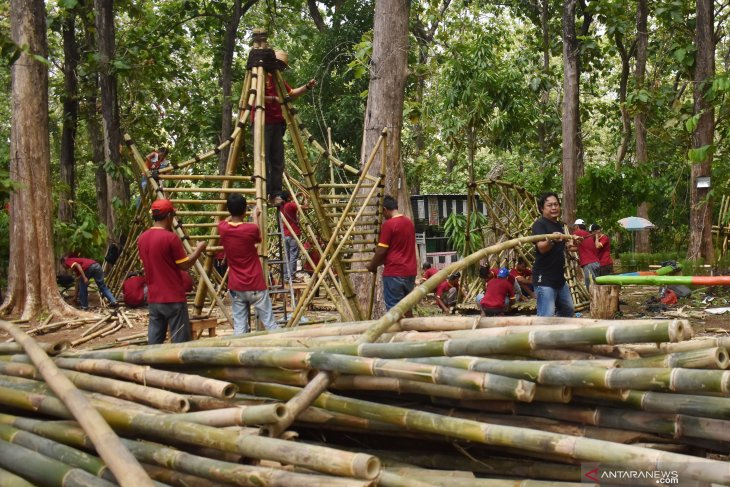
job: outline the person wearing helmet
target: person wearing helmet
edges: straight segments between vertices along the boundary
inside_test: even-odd
[[[447,280],[443,282],[436,288],[435,295],[436,302],[445,314],[451,314],[453,309],[457,304],[460,287],[460,273],[456,272],[448,276]]]
[[[266,183],[270,205],[282,190],[282,181],[285,164],[283,138],[287,127],[282,108],[272,73],[267,73],[265,86],[264,103],[265,120],[264,125],[264,150],[266,158]],[[293,100],[299,97],[315,87],[317,83],[315,79],[311,79],[304,84],[296,88],[292,88],[285,82],[285,87],[288,97]],[[284,51],[276,50],[275,54],[279,70],[288,70],[288,54]],[[255,110],[251,110],[251,123],[253,124],[255,116]]]
[[[482,313],[486,316],[495,316],[505,314],[514,302],[515,298],[514,286],[509,280],[509,269],[505,267],[499,269],[496,279],[490,279],[487,283],[485,293],[480,303],[482,309]]]

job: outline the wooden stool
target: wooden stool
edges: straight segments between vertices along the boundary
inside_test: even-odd
[[[196,340],[200,338],[204,330],[208,329],[208,337],[216,337],[216,328],[218,324],[217,318],[203,318],[201,319],[191,319],[192,337]]]

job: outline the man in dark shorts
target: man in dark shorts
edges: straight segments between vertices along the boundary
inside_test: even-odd
[[[574,306],[567,281],[564,276],[565,256],[566,243],[562,240],[553,240],[547,239],[537,242],[536,247],[536,259],[532,270],[534,291],[537,299],[537,316],[553,316],[557,313],[560,317],[574,317]],[[532,227],[532,235],[553,234],[563,234],[563,223],[559,221],[561,210],[559,199],[556,193],[551,192],[542,194],[538,200],[538,209],[543,215],[536,220]],[[575,246],[571,244],[569,250],[575,250]]]
[[[227,207],[230,215],[229,219],[219,222],[218,229],[221,244],[224,248],[228,262],[228,287],[232,300],[234,327],[234,335],[242,335],[249,332],[249,307],[253,304],[257,317],[267,330],[278,328],[273,314],[271,302],[260,261],[258,257],[257,244],[261,243],[261,233],[257,224],[244,222],[247,207],[245,198],[241,194],[233,193],[227,198]]]
[[[417,272],[417,262],[415,250],[415,228],[413,222],[399,212],[397,202],[393,197],[386,195],[383,200],[383,214],[386,220],[382,225],[378,244],[375,253],[367,267],[370,272],[376,273],[379,266],[384,263],[383,280],[383,291],[386,310],[389,310],[414,289]],[[405,316],[412,317],[412,312],[408,311]]]
[[[200,242],[191,254],[187,256],[180,239],[172,230],[175,210],[170,200],[160,199],[152,203],[151,212],[154,224],[140,236],[137,243],[140,257],[142,261],[148,286],[149,319],[148,332],[148,344],[163,344],[169,326],[172,343],[178,343],[191,340],[192,336],[188,313],[186,297],[186,285],[179,270],[186,271],[192,266],[206,248],[206,242]]]

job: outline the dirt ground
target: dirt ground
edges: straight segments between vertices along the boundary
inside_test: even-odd
[[[646,286],[624,286],[621,290],[619,319],[654,318],[678,318],[691,320],[696,336],[720,336],[730,334],[730,313],[720,314],[712,314],[705,312],[705,308],[730,307],[730,290],[721,288],[696,290],[688,297],[680,298],[678,303],[661,312],[647,310],[646,302],[651,298],[659,296],[659,288]],[[111,313],[111,320],[119,319],[119,314],[123,313],[128,320],[122,319],[123,327],[110,335],[98,337],[76,346],[76,349],[103,348],[137,342],[128,339],[140,335],[146,335],[147,325],[146,308],[128,309],[121,306],[119,311],[99,307],[99,301],[90,296],[91,310],[97,313],[100,318]],[[35,339],[41,342],[52,342],[66,340],[72,342],[81,338],[83,333],[95,323],[90,322],[74,327],[66,326],[57,331],[35,335]],[[311,321],[336,321],[336,313],[329,310],[325,303],[319,303],[323,305],[306,314]],[[442,314],[432,297],[420,303],[416,311],[418,315],[432,316]],[[217,335],[227,335],[232,333],[232,328],[225,323],[217,328]],[[528,302],[522,304],[516,314],[526,314],[535,305]],[[37,327],[40,323],[18,323],[27,331]],[[0,341],[8,340],[8,335],[0,331]],[[582,310],[581,317],[590,317],[589,310]],[[711,300],[708,304],[702,301],[709,295]],[[127,327],[127,320],[132,327]]]

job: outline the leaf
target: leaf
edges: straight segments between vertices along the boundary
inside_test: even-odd
[[[701,112],[689,118],[685,121],[685,128],[687,132],[692,133],[696,128],[699,122],[699,120],[702,114],[702,112]]]
[[[688,152],[688,158],[691,163],[695,164],[704,162],[708,157],[713,146],[714,145],[707,145],[697,148],[690,149]]]

